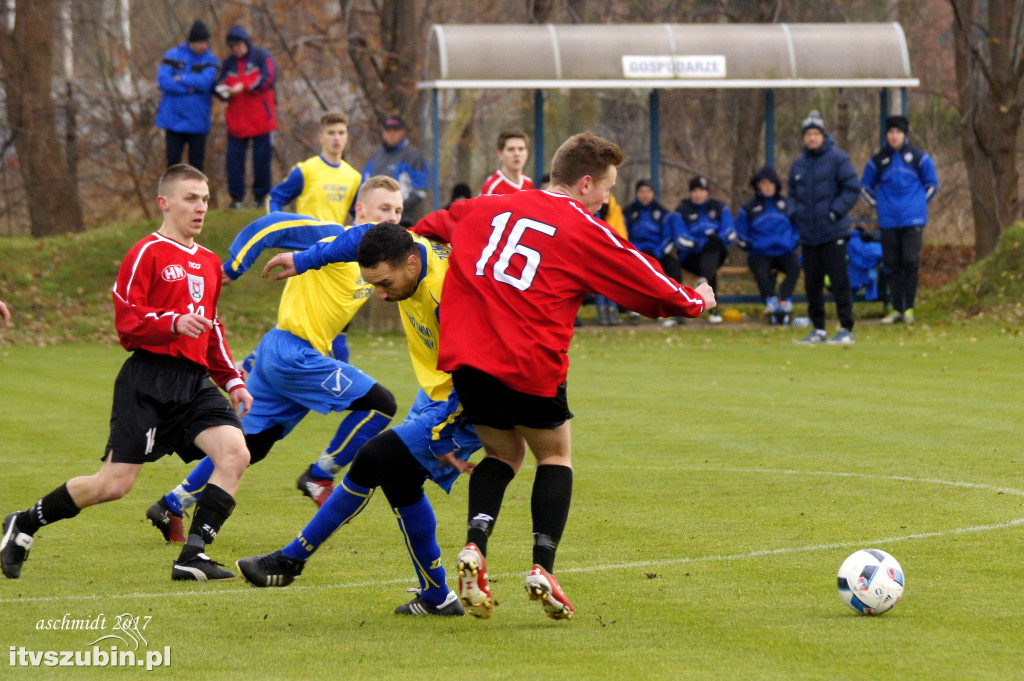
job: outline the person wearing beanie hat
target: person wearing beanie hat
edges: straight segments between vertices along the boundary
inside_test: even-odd
[[[799,235],[789,219],[789,204],[783,194],[781,181],[773,166],[764,166],[751,179],[750,183],[755,191],[755,196],[740,208],[736,219],[737,245],[748,253],[748,264],[756,281],[769,323],[786,325],[790,323],[793,309],[792,298],[800,273],[800,259],[796,252],[799,241]],[[780,271],[783,275],[783,281],[777,290],[777,275]]]
[[[231,209],[241,208],[246,194],[245,167],[250,141],[253,149],[252,156],[253,176],[252,191],[255,207],[264,207],[265,200],[271,189],[272,134],[277,127],[275,86],[278,66],[269,51],[253,44],[248,33],[243,27],[236,25],[227,30],[226,41],[231,54],[225,60],[218,79],[217,93],[227,102],[225,114],[228,140],[226,157],[228,191],[232,200]]]
[[[722,201],[710,198],[710,182],[706,176],[698,175],[689,181],[689,198],[682,201],[666,219],[666,230],[670,236],[669,245],[674,251],[677,268],[674,272],[665,271],[670,276],[681,275],[681,270],[685,270],[708,282],[713,289],[717,291],[717,271],[727,257],[728,249],[737,236],[730,208]],[[722,319],[716,308],[709,315],[710,323],[720,323]]]
[[[678,259],[674,250],[672,236],[666,228],[665,219],[671,213],[658,200],[651,180],[645,178],[637,181],[635,185],[635,199],[623,209],[623,216],[625,221],[628,239],[638,250],[659,261],[665,273],[671,278],[678,282],[680,273]]]
[[[881,320],[886,324],[915,322],[914,309],[918,285],[920,254],[923,241],[923,233],[928,217],[928,204],[938,191],[938,180],[934,163],[926,152],[908,143],[909,121],[903,116],[889,116],[886,120],[885,140],[881,150],[867,162],[861,180],[862,196],[876,209],[881,236],[883,262],[888,274],[889,298],[893,310]]]
[[[168,50],[158,68],[157,81],[161,94],[155,124],[165,130],[167,167],[180,163],[187,145],[189,164],[200,170],[204,168],[206,140],[211,128],[212,97],[221,61],[209,50],[210,33],[204,22],[197,20],[191,26],[185,42]]]
[[[801,123],[801,132],[804,150],[793,162],[789,174],[789,194],[792,205],[791,220],[800,236],[805,287],[808,299],[808,315],[814,328],[800,343],[809,344],[825,343],[846,344],[854,343],[852,293],[847,265],[847,242],[851,232],[850,213],[860,194],[856,171],[845,151],[839,149],[832,137],[826,133],[821,115],[814,109]],[[830,282],[840,323],[840,330],[830,340],[825,329],[825,286],[826,276]]]

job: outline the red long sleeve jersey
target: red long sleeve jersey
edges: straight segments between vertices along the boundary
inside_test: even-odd
[[[466,366],[485,371],[516,391],[552,397],[568,374],[568,349],[573,333],[573,322],[586,292],[595,292],[649,317],[672,316],[696,317],[704,311],[705,301],[691,288],[681,286],[664,275],[659,265],[619,236],[606,223],[588,214],[579,202],[567,196],[542,190],[529,190],[507,195],[485,196],[456,203],[419,221],[412,231],[451,243],[452,250],[440,308],[441,332],[438,368],[447,371]]]
[[[211,251],[197,244],[189,247],[154,232],[141,240],[128,252],[121,265],[113,291],[115,322],[121,344],[128,351],[140,350],[187,359],[205,367],[216,384],[226,391],[245,384],[235,366],[222,327],[217,318],[217,304],[220,292],[222,271],[219,258]],[[214,328],[194,339],[171,332],[178,317],[190,313],[196,313],[214,322]]]

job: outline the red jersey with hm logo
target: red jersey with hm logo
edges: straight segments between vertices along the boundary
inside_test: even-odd
[[[190,247],[154,232],[137,243],[124,258],[113,291],[116,327],[122,346],[129,351],[139,350],[186,359],[205,367],[215,383],[226,391],[242,382],[224,336],[224,330],[217,318],[217,305],[221,288],[222,269],[219,259],[213,252],[195,243]],[[214,322],[214,328],[195,339],[176,334],[172,330],[178,317],[189,313],[198,314]]]

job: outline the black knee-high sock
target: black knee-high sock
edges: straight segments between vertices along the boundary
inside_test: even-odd
[[[16,519],[16,524],[19,531],[32,535],[42,526],[79,515],[80,510],[75,504],[69,492],[65,483],[38,500],[31,508],[20,513]]]
[[[469,501],[467,542],[475,543],[483,555],[486,555],[488,539],[492,531],[501,507],[505,490],[515,475],[513,468],[501,460],[491,457],[487,457],[475,467],[470,478],[468,497]]]
[[[231,514],[235,506],[235,501],[233,497],[217,485],[207,484],[197,505],[193,517],[185,547],[183,547],[181,555],[182,560],[193,557],[202,551],[206,544],[213,542],[224,523]]]
[[[568,517],[572,494],[573,472],[570,467],[558,465],[538,465],[532,492],[531,501],[534,540],[533,555],[534,562],[552,573],[558,544],[562,536]]]

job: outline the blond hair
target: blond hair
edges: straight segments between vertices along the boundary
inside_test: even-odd
[[[209,183],[208,177],[204,173],[192,166],[184,163],[180,163],[171,166],[166,169],[159,180],[158,187],[158,196],[169,196],[172,192],[175,185],[182,180],[198,180],[204,182]]]

